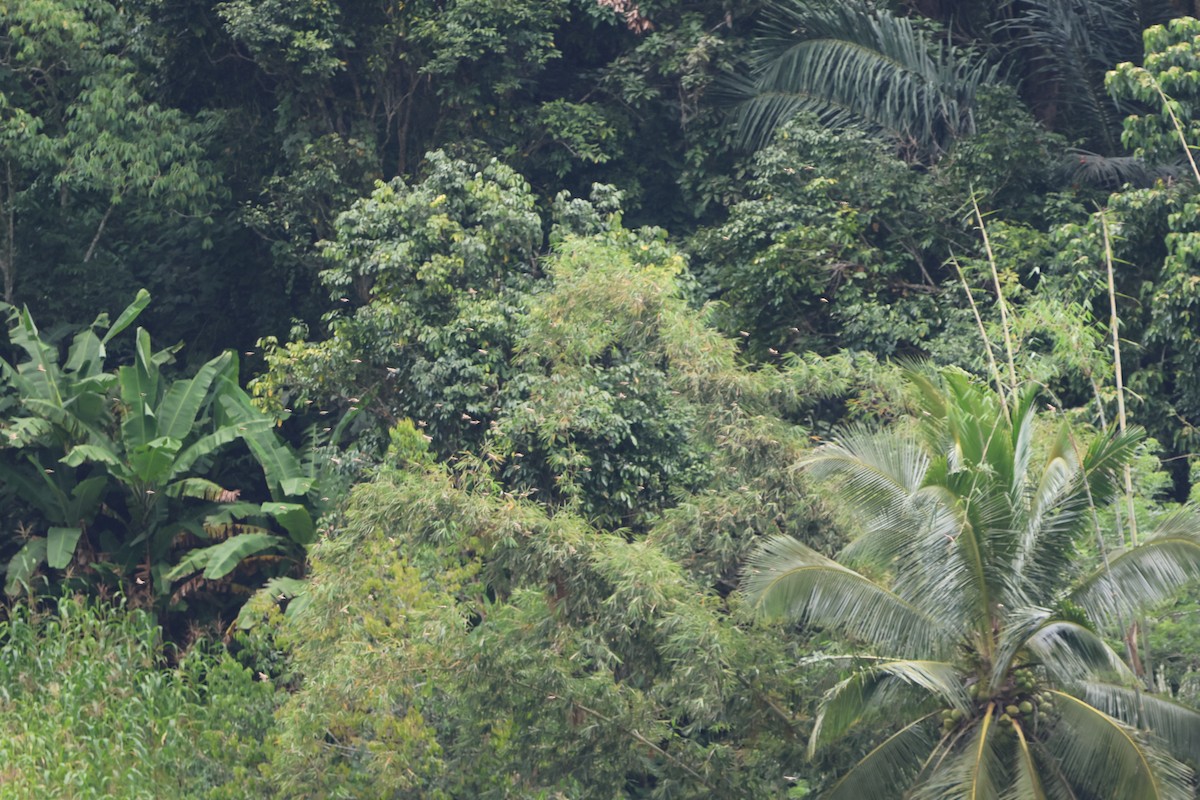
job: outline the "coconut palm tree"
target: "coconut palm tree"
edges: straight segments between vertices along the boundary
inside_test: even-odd
[[[1097,513],[1118,491],[1115,477],[1134,454],[1142,433],[1107,433],[1084,442],[1064,424],[1052,437],[1041,437],[1032,389],[1005,398],[955,371],[937,377],[913,376],[922,415],[910,430],[878,433],[857,429],[816,450],[804,468],[831,483],[862,525],[857,537],[834,561],[785,536],[769,540],[750,557],[742,590],[761,613],[839,632],[865,654],[850,659],[848,673],[823,697],[809,744],[814,751],[860,723],[881,720],[889,735],[828,789],[826,798],[1051,798],[1145,800],[1194,797],[1191,771],[1180,761],[1200,754],[1200,713],[1140,690],[1133,674],[1103,635],[1104,630],[1124,630],[1143,607],[1165,599],[1200,572],[1200,518],[1189,511],[1168,516],[1139,547],[1105,553],[1100,567],[1088,572],[1080,563],[1078,548],[1096,532]]]

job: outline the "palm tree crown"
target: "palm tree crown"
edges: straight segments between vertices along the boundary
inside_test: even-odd
[[[768,540],[750,559],[742,588],[760,612],[839,631],[875,654],[854,658],[854,668],[823,699],[809,745],[814,750],[865,719],[902,709],[909,715],[901,725],[827,791],[827,798],[1094,798],[1140,800],[1193,797],[1191,771],[1179,760],[1200,754],[1200,713],[1144,692],[1100,631],[1124,629],[1141,608],[1167,598],[1200,572],[1200,521],[1190,511],[1169,516],[1141,546],[1106,555],[1104,566],[1089,573],[1077,566],[1078,544],[1094,530],[1095,510],[1115,498],[1118,473],[1134,454],[1142,433],[1107,433],[1082,444],[1066,424],[1053,437],[1039,437],[1033,389],[1007,400],[960,373],[947,371],[940,379],[914,375],[922,416],[912,433],[853,431],[814,452],[804,467],[834,485],[836,495],[849,504],[863,528],[835,562],[787,536]]]
[[[762,148],[780,125],[801,112],[813,113],[829,124],[849,124],[884,131],[922,153],[941,151],[953,139],[973,130],[975,93],[981,86],[996,82],[999,72],[974,55],[926,32],[910,20],[860,0],[830,3],[807,0],[778,0],[767,4],[763,25],[751,54],[751,74],[735,82],[734,95],[740,97],[739,135],[744,143]]]

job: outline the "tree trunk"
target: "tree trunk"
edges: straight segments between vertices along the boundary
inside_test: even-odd
[[[4,238],[3,247],[0,251],[0,274],[3,280],[3,296],[6,303],[12,304],[14,300],[15,244],[15,190],[13,180],[11,161],[5,161],[5,180],[3,196]]]

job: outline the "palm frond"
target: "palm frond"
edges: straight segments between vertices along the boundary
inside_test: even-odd
[[[1069,598],[1083,609],[1094,619],[1117,625],[1134,613],[1168,599],[1189,582],[1200,577],[1200,519],[1195,511],[1188,509],[1167,517],[1157,527],[1153,536],[1139,546],[1110,557],[1108,567],[1101,567],[1080,583]]]
[[[1131,184],[1136,188],[1149,188],[1156,180],[1183,177],[1183,163],[1149,164],[1137,156],[1107,156],[1076,148],[1070,148],[1062,157],[1058,170],[1066,181],[1079,185],[1116,190],[1127,184]]]
[[[1019,537],[1011,566],[1014,584],[1019,585],[1030,602],[1047,603],[1060,591],[1063,571],[1069,563],[1081,528],[1089,521],[1087,497],[1077,460],[1067,444],[1063,450],[1056,446],[1049,454],[1036,482],[1027,481],[1025,495],[1020,501],[1023,507]],[[1058,440],[1065,445],[1065,436]]]
[[[1014,777],[1009,791],[1005,793],[1003,800],[1046,800],[1046,795],[1043,789],[1038,767],[1028,741],[1020,724],[1014,724],[1016,739]]]
[[[972,589],[972,579],[961,560],[961,555],[944,547],[961,535],[964,524],[955,495],[939,484],[926,485],[932,460],[919,441],[909,435],[852,428],[835,441],[820,448],[800,463],[812,476],[833,485],[839,500],[846,503],[856,514],[858,534],[839,556],[839,562],[852,566],[867,566],[895,573],[894,592],[924,609],[937,608],[939,614],[961,620],[976,591]]]
[[[928,756],[938,742],[930,732],[932,713],[915,720],[894,733],[873,749],[824,793],[825,800],[848,800],[901,798],[910,782],[916,778]]]
[[[949,663],[911,660],[882,661],[861,668],[828,691],[823,699],[810,738],[810,755],[821,747],[838,738],[851,727],[864,719],[885,711],[895,714],[898,709],[920,707],[933,701],[939,708],[951,707],[958,709],[965,715],[970,713],[970,700],[964,688],[963,678],[957,668]]]
[[[815,113],[828,123],[853,119],[865,127],[885,130],[930,152],[943,148],[951,138],[973,130],[972,108],[977,87],[994,80],[996,72],[980,60],[918,29],[911,21],[856,0],[830,4],[800,0],[778,0],[769,7],[752,56],[752,88],[741,108],[738,133],[744,143],[761,148],[780,124],[802,110]]]
[[[1046,620],[1025,641],[1024,648],[1047,672],[1052,681],[1061,686],[1072,686],[1084,680],[1109,679],[1131,680],[1133,675],[1117,653],[1096,633],[1076,623],[1062,620]]]
[[[1059,719],[1045,739],[1045,746],[1071,785],[1078,787],[1089,797],[1137,798],[1141,800],[1191,800],[1190,774],[1185,766],[1157,748],[1143,734],[1076,697],[1058,691],[1052,692]]]
[[[798,466],[819,480],[837,478],[839,499],[868,521],[875,517],[895,514],[898,506],[902,508],[921,486],[930,463],[929,455],[913,437],[895,433],[874,431],[861,427],[852,427],[845,430],[836,441],[824,445],[802,460]]]
[[[1019,43],[1012,56],[1031,66],[1029,78],[1044,86],[1052,87],[1054,104],[1059,116],[1076,124],[1075,132],[1085,135],[1096,145],[1111,153],[1119,149],[1122,113],[1120,108],[1106,93],[1103,83],[1105,72],[1117,63],[1136,59],[1141,53],[1140,33],[1144,27],[1139,18],[1137,0],[1026,0],[1021,15],[1003,25]]]
[[[1123,432],[1117,431],[1095,438],[1090,444],[1083,458],[1083,469],[1088,478],[1091,499],[1098,506],[1103,506],[1112,500],[1119,490],[1123,467],[1131,462],[1137,454],[1137,449],[1146,436],[1145,430],[1135,425]]]
[[[978,722],[969,729],[969,734],[942,766],[930,776],[930,780],[919,787],[913,794],[914,800],[958,800],[965,797],[974,800],[1000,800],[1005,777],[1005,770],[1000,760],[996,741],[997,727],[994,705],[990,704]]]
[[[1139,689],[1105,683],[1087,682],[1082,685],[1082,697],[1088,704],[1125,723],[1153,735],[1178,758],[1195,759],[1200,752],[1200,712],[1160,696],[1151,695]]]
[[[1075,557],[1079,538],[1090,525],[1092,505],[1101,506],[1110,502],[1116,495],[1121,468],[1132,460],[1145,433],[1134,427],[1124,433],[1112,432],[1095,438],[1082,455],[1082,464],[1076,454],[1072,435],[1065,427],[1045,466],[1042,479],[1028,497],[1020,546],[1012,565],[1014,579],[1031,603],[1052,604],[1061,593],[1063,577]]]
[[[815,551],[790,536],[775,536],[759,546],[750,557],[743,578],[742,588],[752,606],[764,616],[790,619],[800,623],[833,628],[880,647],[897,656],[941,654],[955,633],[947,627],[947,621],[933,617],[890,591]]]

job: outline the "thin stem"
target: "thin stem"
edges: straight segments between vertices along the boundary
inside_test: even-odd
[[[1190,147],[1187,142],[1184,132],[1178,118],[1171,107],[1170,100],[1155,80],[1154,86],[1163,102],[1164,108],[1170,117],[1185,154],[1192,169],[1193,175],[1198,183],[1200,183],[1200,168],[1198,168]]]
[[[6,168],[6,191],[7,195],[6,208],[6,256],[2,264],[4,301],[12,305],[14,298],[15,243],[15,202],[16,202],[11,160],[7,160],[5,164]]]
[[[110,204],[99,223],[94,235],[83,258],[83,262],[86,263],[90,261],[112,213],[116,206],[115,202]]]
[[[1127,428],[1127,421],[1124,391],[1119,332],[1119,320],[1116,304],[1116,295],[1111,238],[1105,212],[1099,213],[1103,235],[1110,305],[1110,325],[1112,336],[1116,393],[1119,431],[1124,434]],[[1125,498],[1130,530],[1130,542],[1135,548],[1138,544],[1138,531],[1134,504],[1131,466],[1127,463],[1124,467]]]
[[[986,352],[991,373],[996,384],[998,394],[1006,419],[1011,420],[1003,384],[993,350],[981,317],[966,279],[956,258],[952,255],[950,259],[964,288],[965,293],[974,315]]]
[[[1014,354],[1007,312],[1007,307],[999,279],[997,267],[987,230],[980,210],[973,192],[971,198],[974,211],[985,246],[985,250],[991,270],[1000,311],[1009,369],[1011,385],[1011,391],[1016,392],[1017,382]]]

